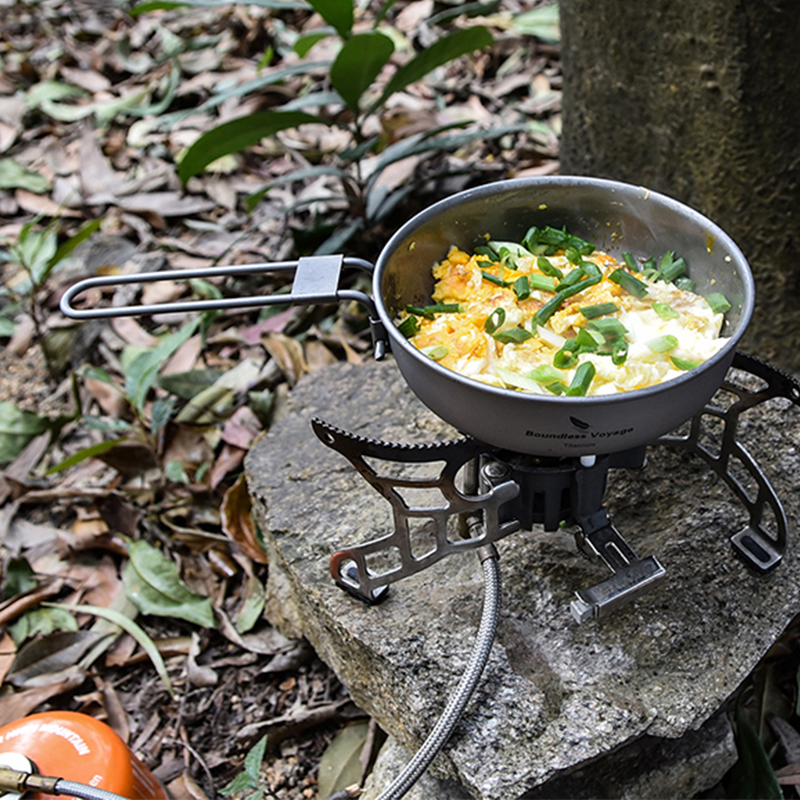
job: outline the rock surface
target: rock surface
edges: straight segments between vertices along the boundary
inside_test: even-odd
[[[747,516],[726,485],[695,457],[662,446],[651,448],[644,470],[611,472],[605,502],[614,522],[640,556],[656,555],[668,573],[649,593],[607,619],[576,625],[567,608],[575,590],[605,579],[606,569],[579,556],[569,531],[515,533],[499,543],[504,602],[497,638],[482,682],[450,744],[434,764],[437,777],[454,780],[482,800],[519,797],[557,785],[611,750],[658,739],[668,751],[672,740],[697,730],[713,717],[800,608],[800,567],[791,538],[783,563],[768,576],[755,575],[733,556],[728,538],[746,524]],[[390,532],[390,507],[337,452],[325,448],[312,433],[308,420],[313,414],[356,434],[397,442],[422,443],[452,438],[455,433],[414,399],[392,362],[359,366],[338,364],[305,378],[294,388],[285,414],[251,451],[247,464],[249,485],[270,555],[268,617],[288,635],[304,635],[344,682],[355,700],[407,749],[414,750],[432,727],[465,667],[481,610],[482,583],[480,565],[474,553],[457,554],[392,586],[387,600],[372,608],[342,592],[331,580],[327,564],[332,553]],[[749,413],[740,425],[746,442],[782,498],[792,528],[800,515],[796,443],[800,429],[798,411],[786,401],[776,400]],[[705,763],[716,765],[696,777],[695,791],[714,783],[732,761],[731,739],[718,736]],[[679,777],[674,782],[638,796],[686,796]]]

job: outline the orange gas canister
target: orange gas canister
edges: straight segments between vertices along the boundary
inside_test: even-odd
[[[61,778],[111,792],[133,800],[167,800],[167,793],[152,774],[108,725],[87,715],[73,712],[44,712],[27,717],[0,728],[0,760],[9,763],[5,754],[16,753],[29,759],[41,775]],[[52,797],[39,793],[36,797]]]

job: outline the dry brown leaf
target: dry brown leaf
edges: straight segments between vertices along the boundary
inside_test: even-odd
[[[213,452],[204,436],[202,431],[183,425],[176,425],[163,454],[163,462],[166,464],[172,461],[178,461],[186,468],[191,470],[213,460]]]
[[[2,153],[9,149],[19,135],[20,129],[16,127],[0,121],[0,153]]]
[[[130,741],[130,726],[127,714],[116,690],[112,684],[96,676],[95,681],[102,693],[103,707],[106,713],[106,722],[126,744]]]
[[[221,435],[222,440],[232,446],[247,450],[255,438],[262,430],[262,425],[255,413],[247,406],[242,406],[227,420]]]
[[[4,682],[16,657],[17,651],[16,645],[8,632],[4,632],[0,641],[0,685]]]
[[[138,440],[130,439],[121,442],[108,451],[98,456],[101,461],[115,469],[124,476],[131,476],[138,475],[157,466],[154,454],[148,445]]]
[[[56,595],[62,590],[65,582],[61,579],[57,579],[31,591],[20,595],[0,605],[0,626],[7,625],[32,608],[36,607],[40,602]]]
[[[138,193],[123,197],[114,198],[112,203],[128,211],[142,214],[156,214],[161,217],[182,217],[213,210],[216,204],[209,200],[199,196],[183,195],[178,192],[149,192],[145,193]]]
[[[83,218],[83,212],[78,210],[69,208],[45,195],[34,193],[24,189],[16,189],[14,196],[20,208],[33,214],[56,218]]]
[[[127,344],[142,347],[153,347],[158,344],[158,339],[150,334],[140,325],[138,321],[131,317],[113,317],[111,321],[111,325],[113,329]]]
[[[289,384],[293,386],[308,369],[303,356],[302,346],[297,340],[280,333],[272,333],[262,337],[262,344],[276,363]]]
[[[199,665],[196,660],[201,653],[200,642],[199,637],[196,632],[191,635],[191,646],[186,658],[187,677],[192,686],[199,687],[203,687],[216,685],[219,680],[219,676],[211,667]]]
[[[188,772],[184,772],[169,783],[166,787],[171,797],[178,798],[187,798],[187,800],[209,800],[208,797],[191,777]]]
[[[253,345],[259,344],[263,334],[282,331],[288,322],[295,318],[297,311],[293,308],[289,308],[270,317],[254,325],[244,328],[239,331],[239,336],[246,344]]]
[[[160,370],[162,375],[176,374],[189,371],[193,369],[199,358],[203,348],[202,338],[199,334],[189,338],[186,342],[184,342]]]
[[[34,711],[38,706],[52,698],[76,688],[84,681],[83,675],[73,674],[59,682],[44,686],[28,689],[0,699],[0,727],[22,718]]]
[[[92,93],[104,91],[112,88],[112,83],[107,77],[94,70],[86,69],[78,69],[66,66],[61,66],[60,71],[62,76],[66,82]]]
[[[128,664],[136,649],[137,643],[133,637],[126,633],[123,633],[108,650],[105,657],[105,663],[107,667],[118,667]]]
[[[87,376],[84,376],[84,387],[98,404],[103,412],[110,417],[118,419],[124,418],[128,413],[129,405],[122,392],[116,385]]]
[[[222,530],[246,555],[256,562],[264,564],[268,563],[267,556],[256,534],[256,529],[251,512],[252,507],[245,476],[243,473],[224,495],[221,511]]]
[[[32,318],[28,314],[18,315],[15,321],[15,328],[14,333],[5,348],[12,354],[17,356],[21,356],[25,354],[29,348],[35,336],[35,324]]]
[[[243,461],[247,451],[240,448],[224,444],[209,474],[209,485],[211,489],[216,489],[227,474],[239,468]]]
[[[124,177],[116,172],[109,163],[98,144],[95,134],[92,130],[87,130],[81,139],[80,150],[80,177],[82,190],[85,198],[101,193],[112,193],[124,184]]]
[[[304,347],[305,357],[309,372],[312,372],[321,367],[337,363],[338,360],[334,354],[329,350],[325,344],[317,340],[307,340]]]
[[[179,298],[186,290],[185,285],[179,282],[163,281],[155,281],[153,282],[144,284],[142,291],[141,302],[148,305],[173,301]]]

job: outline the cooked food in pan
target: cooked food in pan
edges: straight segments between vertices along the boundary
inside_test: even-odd
[[[436,283],[430,306],[407,306],[397,321],[400,330],[414,346],[438,363],[463,375],[488,384],[546,395],[606,395],[650,387],[678,376],[711,358],[727,342],[720,335],[725,312],[732,306],[720,292],[703,297],[695,293],[683,259],[672,252],[642,260],[624,252],[621,262],[567,231],[551,228],[532,228],[520,243],[489,240],[470,255],[453,246],[445,259],[432,268]]]

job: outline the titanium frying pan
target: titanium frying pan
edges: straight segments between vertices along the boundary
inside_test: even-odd
[[[653,441],[698,413],[722,383],[754,310],[754,282],[746,259],[730,237],[709,219],[679,202],[644,188],[601,179],[566,176],[509,180],[465,191],[432,205],[402,226],[381,251],[372,274],[372,298],[362,293],[337,288],[342,266],[372,270],[370,263],[340,256],[313,257],[294,262],[150,273],[83,280],[65,292],[61,306],[67,317],[83,318],[266,305],[281,303],[306,304],[355,300],[368,307],[377,358],[389,347],[409,387],[431,410],[459,430],[493,446],[536,456],[586,456],[627,450]],[[432,267],[454,245],[470,253],[488,235],[497,240],[520,241],[532,225],[561,227],[619,258],[624,250],[640,256],[660,255],[671,249],[684,258],[699,295],[722,292],[731,303],[722,332],[728,341],[710,360],[676,378],[653,387],[609,396],[552,397],[493,387],[462,376],[436,363],[411,345],[396,328],[397,315],[407,305],[429,304],[433,286]],[[169,280],[272,272],[278,270],[296,270],[291,293],[266,297],[248,297],[97,309],[74,308],[73,298],[92,287]]]

